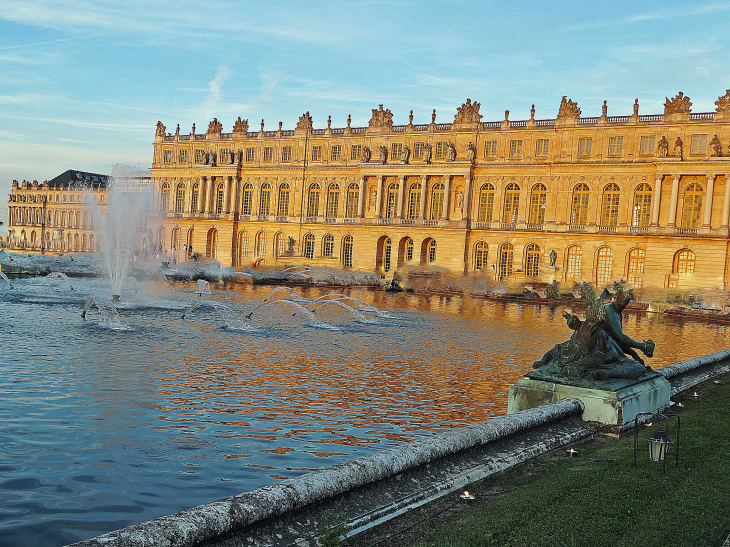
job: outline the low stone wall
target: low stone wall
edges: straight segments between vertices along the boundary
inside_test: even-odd
[[[253,524],[339,495],[367,484],[375,482],[442,458],[552,422],[560,421],[583,412],[583,404],[578,401],[566,399],[560,401],[507,416],[497,417],[486,422],[452,430],[425,439],[359,458],[301,476],[218,501],[203,505],[76,543],[73,547],[121,547],[144,546],[167,547],[194,547],[232,533]]]
[[[656,372],[666,378],[671,384],[671,395],[682,393],[708,380],[726,373],[730,372],[730,349],[695,358],[659,369]]]

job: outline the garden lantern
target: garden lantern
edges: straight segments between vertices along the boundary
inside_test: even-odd
[[[662,473],[666,475],[666,463],[669,445],[674,443],[669,438],[669,422],[671,418],[676,418],[677,422],[676,434],[672,435],[676,438],[676,448],[674,452],[675,460],[675,468],[678,467],[681,420],[678,415],[666,412],[660,413],[638,413],[634,419],[634,457],[633,466],[637,468],[638,440],[639,422],[642,421],[652,420],[647,424],[650,426],[655,422],[659,421],[663,422],[665,427],[655,429],[653,433],[647,438],[649,445],[649,457],[652,462],[662,464]]]
[[[671,442],[668,438],[666,432],[662,429],[656,429],[648,439],[649,445],[649,455],[651,460],[656,463],[664,461],[667,455],[668,447]]]

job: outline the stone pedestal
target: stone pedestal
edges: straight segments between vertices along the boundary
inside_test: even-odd
[[[574,385],[587,382],[572,382],[566,378],[564,383],[526,377],[509,387],[508,414],[567,398],[579,399],[586,406],[581,419],[595,424],[602,433],[617,436],[632,429],[635,417],[638,413],[663,411],[669,407],[671,387],[668,380],[652,371],[635,380],[616,380],[590,385]]]

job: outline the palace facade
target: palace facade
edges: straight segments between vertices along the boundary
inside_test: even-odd
[[[635,286],[677,288],[728,287],[730,196],[730,90],[717,99],[715,112],[692,113],[690,99],[681,93],[665,102],[664,114],[640,115],[638,98],[631,115],[609,116],[605,101],[601,117],[583,117],[577,103],[563,97],[556,119],[536,119],[534,105],[528,120],[511,121],[507,110],[503,121],[482,122],[479,103],[466,99],[448,123],[437,123],[435,110],[430,123],[418,124],[394,125],[391,111],[379,105],[367,126],[335,128],[314,129],[309,112],[301,116],[294,130],[266,130],[250,131],[247,120],[238,119],[229,134],[215,118],[204,133],[168,133],[158,121],[152,169],[155,188],[164,216],[157,230],[158,245],[182,259],[191,251],[233,266],[311,264],[380,272],[387,275],[400,268],[433,266],[464,274],[479,274],[513,282],[591,281],[600,286],[623,277]]]

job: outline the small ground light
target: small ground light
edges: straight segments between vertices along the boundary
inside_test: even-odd
[[[684,407],[683,403],[679,402],[675,404],[677,405],[676,406],[680,408],[683,408]]]
[[[459,496],[461,500],[467,501],[471,501],[475,500],[475,496],[467,491],[466,489],[463,493]]]
[[[692,393],[692,397],[696,399],[700,396],[698,392],[696,392],[696,391]]]
[[[578,453],[578,451],[577,451],[572,448],[568,449],[570,450],[566,450],[566,453],[569,457],[574,458],[572,457],[577,457]]]
[[[714,380],[713,383],[715,384],[719,384],[722,383],[718,380]]]

